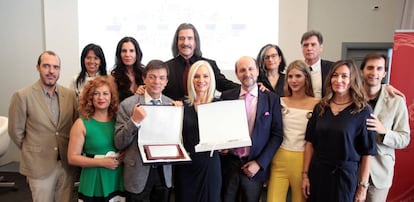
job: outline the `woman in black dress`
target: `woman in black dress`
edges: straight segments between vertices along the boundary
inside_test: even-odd
[[[376,148],[375,133],[367,130],[366,119],[370,117],[371,110],[366,100],[367,98],[362,83],[360,73],[353,62],[348,60],[336,62],[328,75],[326,85],[326,95],[314,109],[313,114],[308,123],[305,139],[306,140],[304,161],[302,177],[302,190],[308,201],[332,201],[341,202],[364,201],[366,197],[367,187],[369,176],[369,168],[371,155],[376,155]]]
[[[188,97],[184,106],[183,133],[182,131],[184,148],[190,153],[192,161],[188,164],[182,164],[174,166],[175,172],[175,191],[176,197],[175,201],[184,202],[220,202],[221,178],[221,171],[219,155],[215,150],[210,158],[210,152],[200,152],[196,153],[194,148],[199,142],[199,134],[197,110],[197,106],[201,104],[212,102],[214,97],[215,83],[214,73],[209,63],[202,60],[193,64],[190,69],[187,83],[188,93]]]
[[[284,56],[281,50],[277,45],[272,44],[268,44],[263,46],[259,52],[256,60],[259,68],[259,74],[257,82],[260,83],[270,91],[275,93],[280,96],[284,96],[284,92],[283,89],[285,77],[284,70],[285,72],[286,62]]]

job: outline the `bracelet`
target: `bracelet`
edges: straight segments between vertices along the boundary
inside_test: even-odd
[[[368,183],[370,182],[365,182],[361,181],[360,180],[359,185],[365,188],[368,188],[370,184]]]
[[[302,171],[302,174],[306,174],[307,176],[308,172],[309,171]]]

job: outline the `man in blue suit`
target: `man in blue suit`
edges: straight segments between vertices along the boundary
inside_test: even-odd
[[[221,97],[223,100],[246,99],[246,109],[250,135],[252,140],[252,146],[245,148],[239,148],[228,150],[222,153],[223,187],[222,195],[224,202],[245,201],[249,201],[256,202],[260,200],[261,192],[264,183],[268,178],[270,162],[283,140],[283,132],[280,99],[276,94],[268,92],[262,92],[258,90],[257,79],[259,71],[255,61],[252,57],[244,56],[239,59],[236,63],[236,74],[241,83],[241,88],[231,89],[222,93]]]

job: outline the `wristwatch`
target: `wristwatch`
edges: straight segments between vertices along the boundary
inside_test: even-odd
[[[365,188],[368,188],[369,186],[369,182],[365,182],[361,181],[360,180],[359,185]]]

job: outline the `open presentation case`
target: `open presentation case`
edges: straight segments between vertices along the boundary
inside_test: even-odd
[[[141,123],[140,129],[138,131],[138,142],[137,142],[141,157],[144,164],[162,164],[184,162],[192,161],[182,144],[182,137],[183,107],[181,106],[161,106],[145,105],[144,108],[147,114],[145,118]]]
[[[249,133],[247,117],[245,107],[245,100],[230,100],[228,101],[221,101],[198,105],[198,112],[199,126],[200,140],[199,144],[195,146],[195,151],[198,152],[226,149],[249,146],[251,146],[251,139]]]

